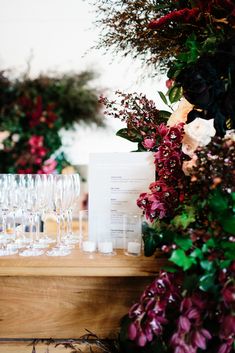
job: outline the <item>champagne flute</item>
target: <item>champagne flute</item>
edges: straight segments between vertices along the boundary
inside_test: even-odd
[[[57,240],[56,245],[49,251],[47,253],[48,256],[68,256],[71,252],[69,248],[65,246],[65,245],[62,241],[62,222],[64,218],[64,213],[68,206],[70,198],[68,196],[71,189],[71,180],[69,175],[53,175],[53,188],[52,197],[54,213],[56,218],[57,228],[57,232],[56,236]]]
[[[80,242],[80,238],[73,233],[72,227],[73,213],[74,209],[77,204],[78,199],[80,192],[80,179],[79,174],[72,174],[70,175],[71,179],[71,190],[70,192],[71,196],[67,211],[66,212],[67,226],[67,230],[65,235],[64,242],[67,244],[75,244]]]
[[[23,201],[23,207],[25,208],[27,217],[29,223],[30,241],[31,239],[29,246],[24,251],[19,253],[20,256],[39,256],[43,254],[43,250],[36,248],[35,244],[38,240],[38,235],[36,230],[37,226],[38,208],[38,191],[37,187],[38,179],[38,174],[24,174]]]
[[[0,174],[0,206],[2,221],[2,229],[0,239],[0,256],[4,256],[13,255],[17,253],[17,249],[9,248],[8,245],[11,239],[11,237],[7,232],[7,218],[9,215],[11,207],[11,199],[9,196],[11,193],[12,184],[13,176],[9,174]]]

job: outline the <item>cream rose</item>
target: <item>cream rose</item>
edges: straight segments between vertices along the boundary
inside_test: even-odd
[[[185,133],[188,137],[197,142],[198,146],[205,146],[211,141],[211,137],[215,136],[216,132],[215,128],[214,127],[214,119],[206,120],[201,118],[197,118],[190,123],[185,125],[184,128]]]
[[[8,131],[0,131],[0,150],[3,150],[4,148],[4,143],[3,145],[4,140],[8,138],[10,134],[10,132]]]
[[[234,129],[232,130],[227,130],[225,135],[225,139],[228,138],[232,140],[233,141],[235,141],[235,130]]]
[[[173,126],[183,122],[184,123],[186,122],[188,113],[192,110],[194,106],[190,103],[184,98],[183,97],[180,101],[178,106],[176,110],[173,112],[168,120],[167,125],[169,126]]]

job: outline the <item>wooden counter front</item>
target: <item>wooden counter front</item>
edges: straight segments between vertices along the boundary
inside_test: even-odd
[[[118,330],[120,318],[126,313],[131,305],[136,301],[143,290],[151,281],[166,260],[158,258],[134,257],[125,256],[121,250],[114,256],[106,256],[98,254],[88,256],[76,248],[68,257],[49,257],[45,256],[25,258],[20,256],[0,258],[0,340],[6,339],[53,338],[57,339],[70,338],[78,338],[85,333],[85,328],[103,338],[112,337]]]
[[[165,259],[151,257],[149,258],[143,256],[139,257],[133,257],[124,255],[122,250],[117,250],[117,255],[112,256],[102,255],[98,253],[94,253],[94,255],[89,255],[75,248],[69,256],[61,257],[49,257],[44,255],[37,257],[22,257],[18,256],[4,257],[0,257],[0,276],[35,276],[46,277],[51,276],[100,277],[131,277],[129,276],[140,277],[151,276],[156,274],[161,266],[165,263]]]

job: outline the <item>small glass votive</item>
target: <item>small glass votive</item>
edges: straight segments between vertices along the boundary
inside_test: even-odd
[[[96,241],[89,236],[88,216],[88,210],[81,210],[79,213],[79,230],[80,244],[81,250],[88,253],[92,253],[96,251]]]
[[[98,239],[98,252],[104,255],[114,255],[116,254],[114,250],[115,246],[115,243],[111,236],[106,235],[104,236],[99,236]]]
[[[124,254],[130,256],[139,256],[141,255],[142,233],[142,216],[137,214],[125,214],[123,217],[123,223],[124,245]]]
[[[82,250],[85,252],[95,252],[96,250],[96,242],[91,240],[83,240],[82,243]]]
[[[106,240],[103,241],[103,240],[98,242],[98,250],[99,252],[104,254],[108,254],[113,252],[113,245],[112,241]]]

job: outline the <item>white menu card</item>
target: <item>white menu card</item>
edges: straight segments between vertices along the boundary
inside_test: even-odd
[[[137,214],[141,214],[142,212],[136,203],[140,193],[148,191],[149,184],[155,180],[155,168],[152,152],[122,152],[120,153],[94,153],[90,154],[88,181],[89,189],[89,238],[96,241],[109,238],[114,240],[116,248],[123,248],[123,215],[131,213]]]

